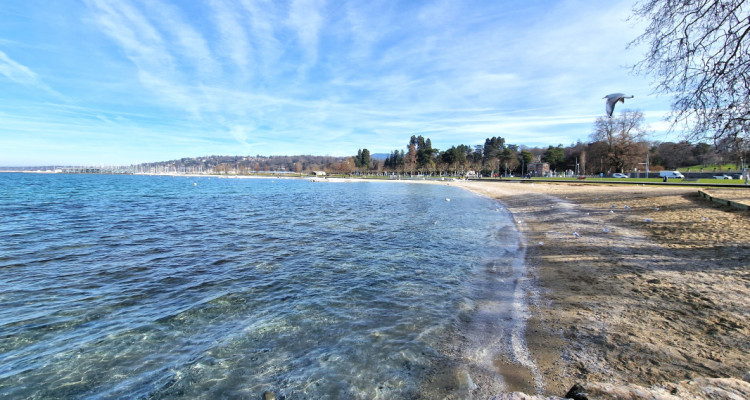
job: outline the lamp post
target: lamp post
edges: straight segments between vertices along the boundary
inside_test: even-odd
[[[648,178],[649,172],[649,155],[647,152],[646,158],[646,162],[644,163],[637,163],[640,165],[644,165],[645,163],[645,178]]]

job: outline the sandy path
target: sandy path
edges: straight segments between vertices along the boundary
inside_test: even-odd
[[[532,278],[543,292],[532,299],[526,337],[533,361],[543,380],[543,394],[562,396],[575,382],[633,383],[648,386],[660,384],[667,388],[673,382],[700,377],[733,377],[742,379],[750,369],[747,360],[750,344],[750,213],[713,204],[700,198],[696,188],[490,182],[450,182],[456,185],[496,199],[511,211],[527,243],[527,264]],[[513,389],[532,393],[537,391],[532,374],[508,360],[497,360],[497,368],[511,368],[516,379]]]

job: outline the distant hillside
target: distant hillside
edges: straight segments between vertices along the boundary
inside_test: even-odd
[[[338,165],[351,157],[314,156],[308,155],[286,156],[212,156],[185,158],[174,160],[141,164],[134,166],[135,172],[214,173],[237,173],[242,174],[252,172],[297,172],[302,173],[320,170],[328,170],[335,169]]]

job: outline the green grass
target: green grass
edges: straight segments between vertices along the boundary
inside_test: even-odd
[[[726,172],[730,170],[734,173],[740,171],[741,166],[731,163],[733,164],[724,164],[720,165],[716,164],[698,165],[687,167],[682,167],[678,169],[681,172],[700,172],[702,168],[702,172]]]
[[[606,177],[602,178],[596,177],[588,177],[584,180],[573,177],[574,178],[532,178],[532,180],[557,181],[562,182],[587,182],[592,183],[596,182],[619,183],[662,183],[663,179],[659,177],[653,178],[616,178]],[[744,184],[744,180],[740,179],[727,180],[719,179],[700,179],[697,181],[686,181],[685,183],[704,184]],[[681,179],[669,179],[667,183],[684,183]]]

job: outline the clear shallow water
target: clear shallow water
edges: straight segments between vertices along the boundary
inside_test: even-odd
[[[418,394],[428,374],[445,359],[438,349],[469,321],[478,301],[488,298],[503,308],[491,318],[512,318],[513,288],[513,266],[518,264],[519,238],[508,215],[496,203],[450,186],[377,182],[317,183],[300,180],[232,179],[129,176],[0,174],[0,398],[173,398],[259,397],[267,389],[290,398],[408,398]],[[483,332],[487,335],[503,336],[502,332]]]

